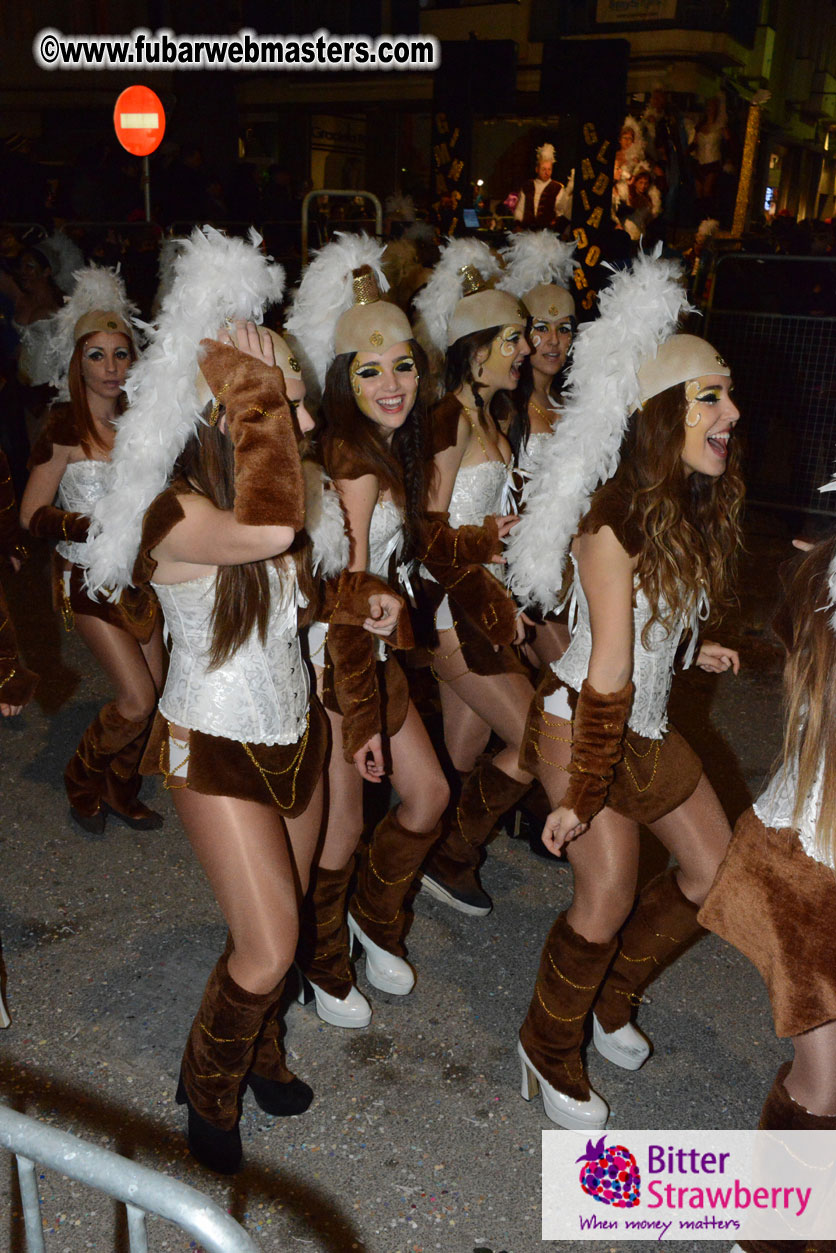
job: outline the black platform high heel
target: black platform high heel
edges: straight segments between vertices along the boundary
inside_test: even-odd
[[[238,1122],[231,1130],[223,1130],[206,1121],[193,1107],[186,1091],[181,1071],[176,1094],[176,1103],[187,1105],[188,1115],[187,1137],[189,1150],[194,1158],[208,1169],[219,1174],[230,1175],[236,1173],[242,1166],[243,1152]]]

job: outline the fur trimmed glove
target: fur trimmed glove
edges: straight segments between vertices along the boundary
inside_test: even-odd
[[[495,517],[487,516],[481,526],[470,525],[454,528],[449,525],[449,514],[445,512],[427,513],[422,536],[423,554],[420,559],[433,576],[443,585],[453,572],[469,565],[488,563],[502,551],[502,544],[499,538],[498,525]]]
[[[296,427],[286,395],[282,372],[234,348],[204,339],[200,344],[207,350],[199,365],[215,397],[225,407],[228,432],[234,447],[235,487],[234,517],[242,524],[260,526],[288,526],[297,532],[303,527],[305,518],[304,485]]]
[[[619,691],[602,695],[584,679],[578,698],[572,726],[572,755],[569,767],[570,784],[560,806],[573,810],[581,822],[588,822],[603,808],[616,766],[624,753],[623,735],[633,696],[633,685],[631,680]]]
[[[68,511],[49,505],[43,505],[36,510],[29,521],[28,529],[31,535],[38,538],[45,538],[68,542],[86,542],[91,521],[87,515]]]

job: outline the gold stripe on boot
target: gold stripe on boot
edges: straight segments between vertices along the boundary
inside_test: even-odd
[[[559,915],[552,927],[543,949],[533,997],[519,1037],[530,1062],[550,1084],[564,1094],[580,1101],[589,1100],[590,1086],[581,1054],[585,1021],[616,948],[616,940],[601,944],[588,941],[571,927],[565,913]]]
[[[346,866],[339,869],[326,869],[320,866],[313,869],[313,884],[303,907],[302,932],[297,957],[301,969],[308,978],[326,993],[341,1000],[348,996],[353,986],[353,981],[349,957],[349,936],[347,924],[347,893],[354,870],[355,860],[353,854]]]
[[[440,823],[428,832],[411,831],[399,822],[394,808],[388,812],[375,829],[368,847],[361,856],[356,890],[349,907],[361,929],[373,942],[399,958],[404,955],[403,934],[405,921],[404,900],[428,852],[439,836]]]
[[[641,892],[634,910],[621,932],[618,953],[604,981],[595,1006],[595,1014],[604,1031],[610,1033],[630,1022],[633,1007],[641,1003],[641,992],[660,970],[686,943],[705,931],[696,920],[699,907],[684,896],[677,882],[675,869],[670,869],[649,882]]]

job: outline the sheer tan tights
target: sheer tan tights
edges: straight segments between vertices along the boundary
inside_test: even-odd
[[[568,844],[566,852],[574,874],[574,894],[567,916],[572,928],[592,942],[604,943],[613,938],[624,923],[635,901],[639,853],[639,824],[606,807],[596,815],[586,832]],[[648,826],[678,862],[677,880],[682,893],[696,905],[703,902],[731,837],[729,823],[711,785],[703,773],[692,796],[671,812]],[[559,807],[568,784],[566,769],[570,761],[569,724],[563,720],[541,715],[537,774],[554,808]]]
[[[171,794],[189,840],[211,886],[229,928],[235,948],[229,958],[229,971],[235,981],[246,990],[259,994],[271,991],[287,972],[293,960],[298,939],[300,903],[307,888],[311,863],[318,839],[322,815],[323,785],[321,779],[306,812],[298,818],[285,822],[275,806],[223,796],[202,795],[184,787],[172,787]],[[188,738],[177,727],[171,730],[178,739]]]
[[[792,1038],[795,1053],[793,1063],[784,1085],[790,1096],[809,1112],[821,1116],[836,1116],[836,1021],[830,1021],[803,1034]]]
[[[75,621],[77,631],[113,685],[117,709],[128,721],[141,722],[153,712],[162,683],[163,657],[162,630],[159,621],[148,644],[140,644],[127,632],[116,626],[88,614],[76,614]]]
[[[445,744],[453,766],[459,773],[472,770],[477,758],[486,746],[492,730],[506,745],[492,761],[496,767],[518,782],[529,782],[533,776],[520,768],[518,761],[527,715],[535,691],[524,674],[506,673],[485,676],[469,671],[462,656],[457,635],[454,629],[438,631],[439,641],[434,660],[434,670],[439,680]]]
[[[400,800],[398,819],[409,831],[430,832],[442,816],[449,797],[449,788],[421,718],[410,700],[404,725],[387,744],[391,761],[391,782]],[[345,762],[342,752],[342,716],[328,711],[332,734],[332,746],[327,778],[328,793],[326,830],[319,863],[325,869],[341,869],[354,854],[363,831],[363,781],[354,764]],[[317,668],[317,685],[321,689],[322,671]]]

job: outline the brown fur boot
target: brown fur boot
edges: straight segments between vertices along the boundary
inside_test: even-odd
[[[138,767],[151,719],[135,722],[123,717],[114,701],[103,707],[85,731],[75,753],[66,768],[64,777],[73,819],[87,831],[98,834],[104,831],[106,814],[112,809],[130,825],[143,829],[162,826],[162,819],[136,800],[139,783]]]
[[[350,943],[347,922],[347,893],[354,870],[354,856],[344,868],[334,870],[316,866],[312,872],[313,885],[308,895],[304,911],[304,928],[306,935],[299,948],[298,963],[304,975],[330,996],[342,999],[348,996],[353,986],[353,979],[349,958]]]
[[[262,1110],[274,1116],[285,1116],[301,1114],[309,1107],[313,1099],[313,1091],[308,1085],[294,1075],[287,1066],[283,1038],[283,1024],[277,1003],[267,1016],[260,1036],[257,1042],[246,1081],[257,1103]],[[279,999],[285,984],[283,979],[274,993]]]
[[[492,908],[491,900],[479,882],[478,869],[484,848],[498,819],[528,791],[530,784],[518,782],[496,767],[490,759],[477,765],[465,778],[458,803],[451,809],[452,817],[446,835],[432,851],[425,864],[422,876],[422,886],[434,896],[461,912],[479,916],[486,916]]]
[[[405,921],[404,900],[429,850],[438,838],[439,825],[428,832],[418,832],[407,829],[399,822],[394,808],[388,812],[374,830],[370,843],[361,855],[356,891],[349,905],[349,912],[365,935],[386,952],[400,957],[404,955],[403,937]]]
[[[811,1113],[793,1099],[784,1084],[793,1063],[787,1061],[779,1069],[763,1105],[758,1126],[758,1130],[836,1131],[836,1116],[822,1116]],[[836,1253],[836,1241],[827,1240],[795,1241],[759,1241],[740,1240],[740,1247],[747,1253]]]
[[[705,930],[697,922],[698,906],[683,895],[676,880],[676,870],[670,869],[649,882],[641,892],[634,910],[621,932],[618,953],[604,981],[594,1008],[597,1021],[606,1033],[613,1033],[630,1022],[633,1008],[641,1002],[641,991],[682,947]]]
[[[189,1114],[188,1145],[194,1156],[210,1169],[223,1173],[234,1173],[241,1164],[241,1145],[239,1129],[241,1087],[249,1070],[266,1017],[275,1011],[280,988],[265,994],[252,993],[238,985],[228,972],[228,958],[226,952],[219,960],[209,977],[201,1004],[192,1026],[183,1057],[177,1095],[177,1103],[187,1103]]]
[[[559,1092],[577,1102],[590,1101],[591,1090],[581,1053],[585,1021],[616,948],[616,941],[596,943],[587,940],[571,927],[565,914],[560,914],[553,925],[543,949],[533,997],[519,1035],[520,1042],[528,1060],[540,1078]]]

